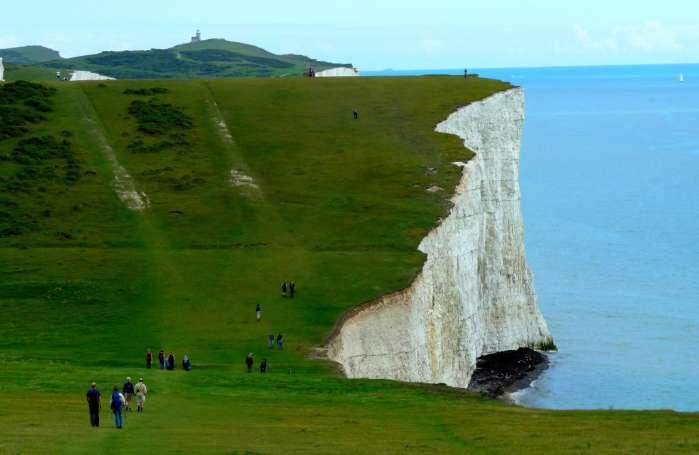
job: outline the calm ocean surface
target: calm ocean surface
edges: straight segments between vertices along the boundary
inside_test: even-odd
[[[523,405],[550,408],[621,408],[632,409],[666,408],[699,412],[699,65],[665,65],[657,66],[474,70],[483,76],[507,80],[524,87],[527,100],[527,114],[521,164],[521,183],[527,252],[541,306],[560,351],[552,356],[552,366],[533,386],[515,397]],[[426,71],[369,73],[365,75],[399,75],[422,74]],[[463,70],[439,70],[432,73],[462,74]],[[685,74],[685,84],[678,81],[679,73]]]

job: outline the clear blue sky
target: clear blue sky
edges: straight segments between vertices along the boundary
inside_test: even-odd
[[[437,0],[427,1],[405,0],[347,0],[343,2],[309,0],[283,1],[194,0],[190,1],[112,0],[5,1],[0,9],[0,48],[31,44],[42,44],[59,50],[66,57],[108,50],[163,48],[186,41],[196,28],[201,28],[204,38],[222,38],[256,44],[278,53],[292,52],[340,62],[351,62],[363,70],[390,68],[401,69],[461,67],[486,67],[699,62],[699,0],[676,0],[664,2],[657,0]]]

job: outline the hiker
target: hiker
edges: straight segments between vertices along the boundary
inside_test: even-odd
[[[152,364],[153,355],[150,349],[148,349],[146,355],[146,368],[149,369],[151,368]]]
[[[130,404],[129,406],[130,401],[133,397],[134,393],[134,385],[131,381],[131,377],[127,377],[122,390],[124,395],[125,401],[125,411],[131,411]]]
[[[278,348],[281,350],[283,349],[283,335],[280,333],[279,333],[276,340]]]
[[[283,282],[281,286],[282,297],[286,297],[287,295],[287,283],[285,282]]]
[[[167,360],[167,364],[166,366],[167,370],[171,370],[171,371],[175,369],[175,358],[173,353],[171,352],[168,356]]]
[[[247,357],[246,355],[245,363],[247,368],[247,372],[250,373],[252,372],[253,362],[254,364],[254,358],[252,353],[248,353]]]
[[[118,387],[114,384],[111,400],[111,408],[114,415],[115,425],[117,429],[121,429],[123,426],[123,414],[122,412],[124,404],[122,400],[123,400],[123,395],[119,391]]]
[[[467,78],[468,76],[468,69],[464,69],[464,78]]]
[[[262,312],[261,305],[258,303],[256,306],[256,317],[258,322],[260,321],[262,316]]]
[[[265,373],[267,372],[268,366],[267,359],[263,359],[261,363],[260,364],[260,372],[264,374]]]
[[[294,283],[293,281],[289,283],[289,290],[290,298],[294,298],[295,294],[295,281]]]
[[[101,405],[101,394],[97,388],[96,383],[92,382],[91,386],[86,395],[89,410],[91,426],[94,427],[99,427],[99,416]]]
[[[268,337],[268,347],[271,349],[273,349],[275,344],[275,338],[274,334],[269,334]]]
[[[147,392],[148,394],[147,388],[143,381],[143,378],[141,377],[135,387],[135,391],[137,399],[137,412],[143,412],[144,408],[144,403],[146,398]]]
[[[183,370],[188,371],[190,371],[192,367],[191,362],[187,355],[185,354],[182,361],[182,366]]]
[[[165,360],[164,351],[162,350],[160,350],[158,354],[158,356],[160,367],[161,370],[165,369]]]
[[[356,121],[359,117],[359,114],[357,110],[355,110],[357,109],[353,110],[353,116]]]

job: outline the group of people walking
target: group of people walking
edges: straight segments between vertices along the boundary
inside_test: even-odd
[[[293,298],[295,297],[296,290],[296,286],[295,282],[291,281],[289,282],[283,282],[281,285],[281,289],[282,297],[286,297]]]
[[[254,356],[251,352],[247,354],[245,361],[247,372],[250,373],[252,372],[254,364]],[[261,361],[260,366],[260,373],[266,373],[268,369],[268,362],[266,358]]]
[[[279,333],[276,337],[276,339],[274,334],[269,334],[268,337],[268,348],[273,349],[275,345],[281,350],[283,349],[284,338],[283,334]]]
[[[125,411],[132,411],[131,404],[135,396],[137,413],[144,413],[144,406],[148,389],[141,377],[136,384],[132,383],[131,378],[127,377],[121,391],[115,384],[110,399],[110,408],[114,416],[115,425],[117,429],[123,428]],[[91,426],[100,427],[101,393],[94,381],[86,395],[89,411]],[[171,352],[166,356],[164,350],[159,350],[157,358],[161,370],[175,370],[175,354]],[[284,344],[284,335],[280,333],[276,335],[270,333],[267,340],[269,349],[277,348],[282,351]],[[294,298],[296,293],[296,284],[292,281],[282,283],[281,287],[282,297]],[[245,359],[247,372],[251,373],[254,366],[254,355],[250,351]],[[193,366],[189,357],[185,354],[182,361],[182,369],[189,372]],[[152,350],[148,349],[146,353],[146,368],[151,369],[154,358]],[[259,368],[261,373],[266,373],[270,367],[266,358],[260,362]],[[262,315],[262,305],[256,304],[256,319],[260,322]]]
[[[112,393],[110,399],[110,408],[114,417],[115,427],[119,429],[123,428],[125,411],[131,411],[131,402],[135,397],[137,405],[137,412],[141,414],[144,410],[144,406],[148,390],[142,378],[134,385],[128,376],[120,392],[118,385],[113,386]],[[91,423],[93,427],[100,427],[101,393],[93,381],[86,395]]]
[[[161,370],[175,370],[175,356],[171,351],[166,358],[164,351],[160,350],[158,354],[158,358],[159,364]],[[192,367],[191,359],[185,354],[182,361],[182,369],[186,371],[190,371]],[[150,369],[152,367],[153,357],[153,353],[149,348],[146,353],[146,368]]]

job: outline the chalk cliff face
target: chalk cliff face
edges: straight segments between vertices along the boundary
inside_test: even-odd
[[[4,81],[4,73],[5,71],[2,57],[0,57],[0,82]]]
[[[336,67],[338,68],[333,68],[317,72],[315,75],[317,77],[355,77],[359,76],[359,72],[354,68],[340,67]]]
[[[96,73],[88,71],[75,71],[71,74],[70,81],[90,81],[111,80],[115,80],[114,78],[106,76]]]
[[[343,365],[346,375],[353,378],[380,378],[423,383],[443,383],[457,387],[467,387],[479,356],[525,347],[539,347],[551,341],[551,335],[538,307],[531,274],[526,264],[518,178],[521,135],[524,116],[524,98],[521,89],[511,89],[460,109],[436,127],[436,131],[460,136],[476,156],[466,164],[455,163],[463,168],[463,175],[452,200],[454,205],[448,217],[423,240],[419,248],[427,257],[422,271],[409,288],[358,308],[345,317],[328,343],[328,357]]]

